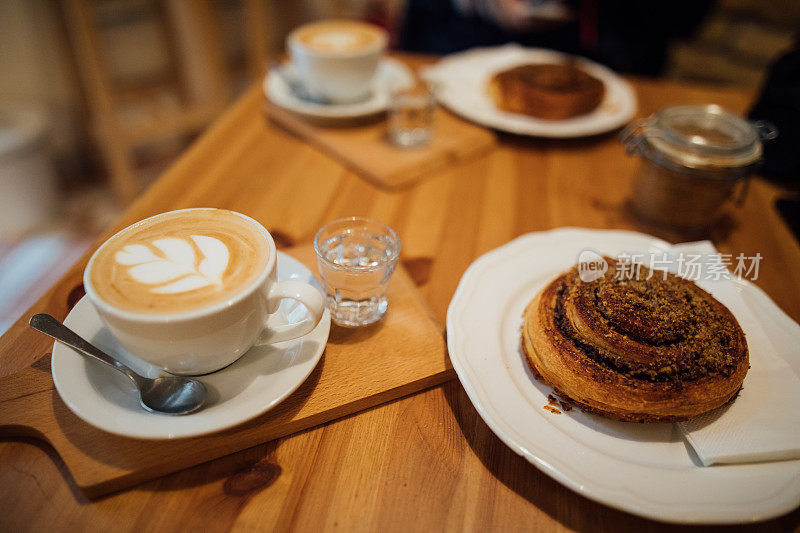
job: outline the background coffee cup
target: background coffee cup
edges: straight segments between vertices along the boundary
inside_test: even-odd
[[[370,95],[373,80],[376,74],[379,62],[387,47],[388,35],[383,29],[373,25],[356,21],[324,21],[304,25],[294,30],[287,38],[287,48],[291,58],[293,73],[312,97],[342,104],[362,101]],[[360,48],[324,51],[305,42],[300,36],[316,29],[322,30],[335,24],[338,32],[347,32],[349,27],[356,31],[370,31],[376,38]]]
[[[234,362],[254,345],[272,343],[293,339],[305,335],[315,328],[325,311],[323,296],[318,289],[308,284],[296,281],[276,281],[277,252],[271,234],[260,224],[248,216],[236,213],[251,222],[268,244],[269,257],[265,268],[255,283],[237,292],[229,299],[195,310],[180,313],[146,314],[119,309],[101,298],[92,284],[90,273],[100,250],[113,240],[113,236],[94,253],[84,272],[84,284],[87,295],[103,321],[121,346],[134,355],[173,374],[198,375],[216,371]],[[311,315],[310,319],[277,328],[268,325],[270,316],[277,311],[282,298],[291,298],[303,304]],[[206,208],[180,210],[180,212],[202,210]],[[176,211],[151,217],[167,215]]]

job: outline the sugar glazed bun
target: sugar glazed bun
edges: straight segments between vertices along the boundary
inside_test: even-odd
[[[635,279],[617,275],[618,262],[607,257],[608,269],[601,278],[588,282],[581,281],[576,266],[561,274],[537,294],[523,312],[522,347],[534,375],[554,388],[557,393],[585,410],[617,420],[633,422],[671,422],[687,420],[725,404],[738,393],[749,367],[748,349],[743,331],[732,313],[722,304],[691,281],[659,271],[650,271],[643,265]]]

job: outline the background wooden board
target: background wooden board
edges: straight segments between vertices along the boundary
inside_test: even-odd
[[[490,149],[496,142],[492,132],[465,121],[440,108],[436,109],[434,116],[434,133],[430,144],[421,148],[409,149],[397,148],[386,140],[386,121],[384,115],[366,124],[348,125],[314,124],[301,116],[265,101],[265,108],[269,117],[283,127],[307,141],[360,175],[382,187],[395,188],[407,186],[442,168],[476,156]]]
[[[515,531],[689,531],[643,519],[594,502],[562,486],[506,447],[486,426],[456,379],[442,385],[333,422],[172,474],[91,503],[75,487],[57,455],[34,439],[0,442],[0,513],[5,529],[50,530],[246,530]],[[116,227],[167,209],[208,205],[240,210],[297,243],[310,242],[320,225],[339,217],[357,215],[379,218],[397,230],[403,242],[402,260],[421,284],[420,291],[439,324],[444,324],[447,306],[464,270],[476,257],[524,233],[564,226],[627,229],[649,232],[676,242],[688,238],[647,227],[631,216],[627,204],[638,160],[627,156],[615,133],[581,140],[543,140],[501,135],[498,148],[465,163],[451,166],[406,189],[393,191],[377,188],[304,142],[265,121],[260,112],[263,96],[256,86],[228,112],[125,214]],[[784,191],[759,178],[753,182],[743,207],[733,210],[709,236],[722,253],[763,254],[758,284],[795,320],[800,319],[800,248],[771,205]],[[639,116],[647,116],[666,105],[716,103],[740,113],[747,111],[752,95],[738,91],[631,78],[639,100]],[[33,345],[20,324],[0,339],[0,375],[29,365],[49,349],[45,338]],[[86,257],[32,309],[62,309],[84,266]],[[800,510],[783,517],[745,528],[718,528],[739,531],[792,531],[800,525]]]
[[[89,496],[96,496],[197,464],[320,424],[440,383],[451,377],[451,367],[445,353],[442,332],[433,321],[412,281],[402,266],[398,266],[392,279],[389,292],[390,308],[380,322],[364,328],[347,329],[333,325],[323,358],[303,385],[274,409],[248,422],[214,435],[169,441],[144,441],[115,436],[94,428],[74,415],[58,397],[45,362],[0,379],[0,434],[37,436],[47,441],[63,460],[78,486]],[[309,245],[286,251],[315,271],[317,258]],[[28,336],[32,338],[40,336],[31,330]]]

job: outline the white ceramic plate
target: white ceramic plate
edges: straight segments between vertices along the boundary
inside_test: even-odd
[[[199,377],[211,394],[211,403],[196,413],[184,416],[160,415],[145,411],[140,405],[133,383],[122,374],[108,366],[84,357],[58,342],[54,344],[51,366],[55,385],[62,399],[76,415],[97,428],[122,436],[143,439],[168,439],[197,436],[215,432],[237,425],[267,411],[281,402],[301,385],[319,362],[329,335],[330,316],[327,310],[313,332],[299,339],[253,348],[233,364],[217,372]],[[91,303],[84,297],[71,311],[64,323],[93,344],[115,356],[140,374],[150,377],[164,375],[159,369],[135,357],[121,348],[102,324]],[[278,251],[277,264],[277,280],[294,279],[319,286],[311,272],[295,259]],[[300,321],[308,313],[302,305],[292,300],[283,300],[275,319],[277,325]]]
[[[608,68],[582,58],[576,58],[578,66],[604,83],[606,91],[604,98],[597,109],[585,115],[565,120],[545,120],[499,110],[494,104],[487,90],[490,79],[498,72],[526,63],[556,63],[564,61],[566,55],[552,50],[525,48],[515,44],[511,44],[498,47],[473,49],[446,57],[434,66],[423,71],[423,76],[434,88],[437,99],[449,109],[467,119],[488,127],[516,134],[555,138],[568,138],[595,135],[616,129],[627,123],[634,115],[637,107],[635,94],[630,85]]]
[[[614,421],[575,410],[557,416],[543,409],[551,389],[539,383],[532,376],[519,348],[522,310],[542,286],[576,262],[579,252],[588,247],[613,256],[620,253],[674,251],[669,243],[640,233],[567,228],[525,235],[480,257],[464,273],[447,313],[447,337],[450,357],[460,380],[482,418],[505,444],[550,476],[584,496],[624,511],[658,520],[681,523],[735,523],[765,520],[785,513],[800,505],[800,460],[703,467],[683,441],[677,428],[670,424],[632,424]],[[700,284],[731,309],[734,315],[753,312],[776,350],[800,376],[800,328],[760,290],[749,282],[729,281]]]
[[[274,104],[307,117],[319,119],[346,119],[362,117],[379,113],[387,109],[390,98],[390,94],[393,89],[409,86],[414,82],[413,74],[407,66],[400,62],[389,58],[385,58],[380,61],[376,76],[373,82],[373,90],[370,97],[360,102],[349,104],[315,104],[297,98],[288,86],[283,78],[271,71],[267,73],[263,85],[263,89],[268,99]],[[291,73],[291,63],[284,67]]]

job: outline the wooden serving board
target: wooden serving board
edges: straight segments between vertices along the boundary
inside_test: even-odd
[[[397,148],[386,140],[386,121],[382,116],[375,120],[346,125],[339,122],[325,124],[311,121],[304,117],[279,107],[266,101],[266,114],[276,123],[315,146],[353,171],[374,183],[387,189],[398,189],[419,181],[427,175],[452,164],[484,153],[496,144],[496,138],[493,132],[460,119],[442,108],[436,108],[433,123],[434,132],[431,142],[425,147],[410,149]]]
[[[144,441],[116,436],[94,428],[73,414],[61,400],[53,385],[48,354],[22,371],[0,379],[0,436],[32,436],[48,442],[60,456],[79,487],[90,498],[120,489],[336,419],[443,382],[454,377],[447,357],[441,328],[435,323],[409,275],[399,264],[392,278],[389,293],[390,306],[383,320],[374,325],[356,329],[341,328],[333,325],[325,352],[320,363],[300,388],[274,409],[248,422],[214,435],[170,441]],[[310,245],[286,251],[316,272],[316,258]],[[27,336],[35,347],[41,334],[31,330]]]

